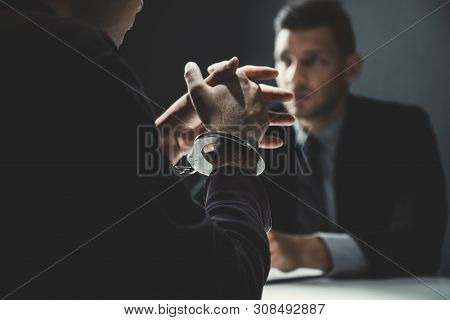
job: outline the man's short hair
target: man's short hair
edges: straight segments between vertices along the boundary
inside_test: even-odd
[[[289,2],[281,8],[274,22],[276,35],[282,29],[287,29],[292,31],[299,30],[305,30],[325,26],[331,29],[334,39],[344,58],[355,52],[355,36],[350,18],[338,0],[299,0]]]

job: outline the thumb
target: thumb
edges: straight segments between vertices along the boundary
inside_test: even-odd
[[[193,62],[190,62],[186,64],[185,69],[185,78],[187,85],[189,93],[191,94],[195,91],[203,89],[206,85],[203,78],[201,71],[197,64]]]

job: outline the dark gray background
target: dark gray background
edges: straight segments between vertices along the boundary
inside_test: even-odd
[[[186,90],[182,74],[185,63],[191,60],[198,62],[203,70],[211,63],[237,55],[243,64],[254,64],[273,65],[273,39],[272,20],[277,11],[285,2],[280,0],[229,0],[225,1],[197,0],[186,1],[174,0],[146,0],[145,10],[138,18],[135,29],[131,31],[121,51],[143,81],[149,96],[165,108]],[[437,136],[447,177],[450,177],[450,146],[447,140],[450,135],[450,57],[450,4],[375,53],[365,60],[362,74],[351,90],[359,94],[418,105],[425,109],[429,114]],[[359,52],[365,56],[445,2],[447,0],[344,0],[343,3],[353,19]],[[447,230],[442,272],[450,277],[450,236]]]

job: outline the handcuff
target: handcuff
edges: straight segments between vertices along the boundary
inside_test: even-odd
[[[218,131],[213,132],[208,132],[198,135],[194,142],[193,147],[186,159],[188,164],[186,165],[177,165],[173,167],[178,175],[190,175],[196,172],[208,176],[217,168],[207,159],[206,151],[204,150],[206,146],[217,146],[225,142],[235,144],[249,152],[252,153],[256,161],[256,171],[255,175],[258,176],[265,170],[265,163],[259,152],[249,143],[245,140],[231,134]]]

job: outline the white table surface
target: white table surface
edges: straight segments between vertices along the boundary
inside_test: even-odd
[[[420,279],[427,284],[425,284],[414,278],[402,278],[367,280],[345,279],[345,280],[325,278],[297,279],[279,283],[270,283],[265,286],[263,294],[263,299],[270,300],[298,300],[302,299],[323,300],[398,300],[445,299],[450,298],[450,278],[424,277]]]

